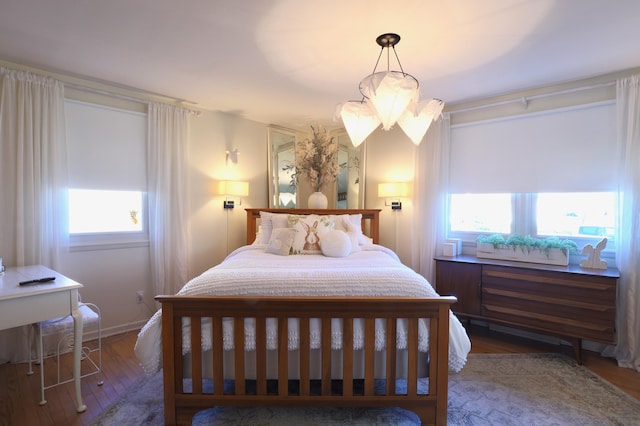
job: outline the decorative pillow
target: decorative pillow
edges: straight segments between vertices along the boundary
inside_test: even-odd
[[[258,228],[256,233],[256,237],[253,242],[252,245],[262,244],[263,233],[262,226],[258,224]]]
[[[363,237],[360,225],[357,226],[352,223],[348,218],[344,218],[343,223],[346,229],[346,234],[349,238],[351,247],[351,253],[361,251],[360,244],[360,237]]]
[[[344,257],[349,255],[352,250],[352,244],[349,236],[344,231],[338,230],[334,230],[326,233],[321,240],[321,246],[322,254],[329,257]]]
[[[294,241],[291,250],[291,254],[322,254],[320,243],[325,234],[334,229],[335,221],[335,216],[331,215],[320,215],[312,214],[310,215],[289,215],[289,226],[294,229],[295,233]]]
[[[268,244],[270,240],[271,234],[273,229],[278,228],[284,228],[288,227],[288,214],[282,213],[283,214],[265,212],[261,211],[260,214],[261,219],[259,227],[262,231],[258,233],[260,237],[259,243],[264,244]]]
[[[265,252],[279,255],[286,256],[290,254],[290,250],[294,239],[295,231],[290,228],[276,228],[272,230],[270,239],[265,249]]]
[[[347,232],[352,240],[352,252],[359,251],[361,245],[368,245],[372,244],[373,240],[362,233],[362,214],[353,214],[351,215],[341,215],[337,216],[335,229],[338,229]]]

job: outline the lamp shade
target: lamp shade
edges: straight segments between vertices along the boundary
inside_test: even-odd
[[[375,113],[366,102],[357,102],[353,101],[342,104],[338,107],[340,111],[340,115],[346,130],[354,147],[358,147],[379,125],[380,121]]]
[[[409,106],[398,119],[398,123],[404,132],[411,140],[415,145],[419,145],[431,124],[441,113],[445,103],[438,99],[430,99]]]
[[[418,98],[418,83],[414,77],[397,71],[388,71],[386,72],[376,72],[364,78],[360,84],[360,89],[363,95],[368,98],[372,108],[376,111],[384,130],[390,130],[405,110],[410,103]]]
[[[242,181],[221,181],[219,189],[221,194],[241,197],[248,196],[249,192],[249,186],[248,182]]]
[[[378,196],[381,198],[392,198],[407,197],[409,194],[409,187],[408,183],[404,182],[389,182],[385,183],[378,183]]]

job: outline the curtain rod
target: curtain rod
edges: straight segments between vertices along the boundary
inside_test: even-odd
[[[517,98],[500,101],[453,110],[448,111],[451,115],[458,113],[471,111],[499,106],[514,103],[521,103],[526,107],[529,100],[537,99],[587,90],[610,86],[616,84],[615,80],[606,82],[593,84],[570,89],[566,89],[534,95],[524,96]]]
[[[113,92],[105,89],[100,89],[76,83],[68,82],[63,82],[64,86],[82,91],[98,94],[111,97],[134,102],[145,104],[149,103],[154,98],[162,98],[174,102],[196,104],[196,103],[167,96],[149,93],[141,96],[140,97]],[[199,116],[202,112],[186,108],[195,114]],[[125,90],[132,90],[130,89],[122,89]]]

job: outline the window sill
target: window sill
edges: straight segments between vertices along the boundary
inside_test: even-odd
[[[149,239],[144,235],[128,236],[128,237],[109,235],[100,236],[92,235],[84,235],[80,236],[71,236],[70,240],[69,251],[72,252],[76,252],[102,250],[114,250],[149,247]]]

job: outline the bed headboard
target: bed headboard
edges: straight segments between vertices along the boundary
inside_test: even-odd
[[[246,208],[247,218],[247,244],[252,244],[255,239],[261,211],[276,213],[282,213],[304,215],[308,214],[327,215],[356,214],[362,214],[362,229],[364,234],[371,238],[376,245],[379,241],[379,216],[381,209],[293,209],[271,208]]]

